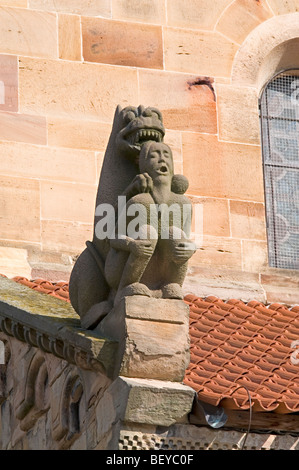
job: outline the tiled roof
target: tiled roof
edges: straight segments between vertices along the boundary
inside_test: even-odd
[[[251,398],[254,411],[274,411],[278,413],[299,412],[299,365],[292,364],[292,343],[299,340],[299,306],[291,308],[276,303],[266,306],[258,301],[252,301],[246,304],[242,301],[232,300],[225,302],[213,296],[203,299],[189,295],[184,298],[190,307],[191,361],[183,382],[195,389],[200,400],[215,405],[221,405],[225,408],[238,409],[249,409],[248,389]]]
[[[63,281],[55,283],[50,282],[43,279],[29,280],[24,277],[17,276],[13,278],[13,280],[35,290],[67,301],[70,302],[69,297],[69,292],[68,283]]]
[[[299,364],[293,364],[291,359],[293,351],[292,343],[299,340],[299,306],[289,308],[281,304],[272,304],[267,306],[257,301],[247,303],[237,300],[224,301],[212,296],[203,299],[190,294],[184,299],[190,305],[190,318],[191,360],[183,382],[196,390],[200,401],[233,409],[249,409],[249,392],[254,411],[274,411],[278,413],[290,413],[299,412]],[[15,277],[15,281],[41,292],[69,301],[68,283],[64,282],[53,283],[40,279],[30,281],[23,277]]]

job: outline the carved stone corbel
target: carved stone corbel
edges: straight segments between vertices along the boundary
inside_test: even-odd
[[[33,426],[36,421],[42,414],[46,413],[50,406],[48,383],[48,371],[44,356],[39,350],[31,360],[27,373],[25,382],[24,397],[23,401],[19,405],[16,410],[16,416],[20,421],[20,427],[23,431],[27,431]]]
[[[1,337],[0,335],[0,405],[7,397],[7,370],[9,362],[11,355],[11,348],[8,340]]]
[[[57,404],[51,408],[57,409],[57,412],[52,414],[52,434],[54,440],[59,441],[59,448],[66,449],[71,445],[78,436],[80,432],[80,415],[79,410],[84,390],[80,376],[74,371],[69,371],[66,376],[57,380],[57,387],[61,390],[59,406],[57,408]],[[57,398],[54,391],[53,401]],[[63,384],[60,382],[64,380]]]

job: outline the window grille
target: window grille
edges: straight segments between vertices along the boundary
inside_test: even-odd
[[[260,103],[264,176],[266,207],[269,266],[287,269],[299,269],[299,70],[292,70],[278,75],[269,82],[263,92]]]

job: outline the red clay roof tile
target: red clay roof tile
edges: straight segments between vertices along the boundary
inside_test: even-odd
[[[291,308],[277,303],[267,306],[254,300],[246,304],[240,300],[232,299],[225,302],[217,297],[211,296],[204,299],[190,294],[185,297],[185,301],[190,307],[190,350],[191,360],[185,376],[184,383],[195,389],[200,400],[215,405],[220,405],[232,409],[249,409],[248,389],[252,400],[254,411],[274,411],[278,413],[291,413],[299,411],[299,365],[293,364],[290,358],[293,352],[292,343],[299,339],[299,305]],[[41,279],[30,281],[23,277],[15,277],[14,280],[35,290],[69,302],[68,283],[63,281],[54,283]]]
[[[36,291],[50,295],[66,301],[70,302],[69,298],[68,285],[65,281],[62,281],[55,283],[50,282],[43,279],[38,279],[30,281],[24,277],[17,276],[12,279],[19,283],[29,287]]]
[[[299,338],[299,307],[294,307],[290,309],[278,303],[267,306],[253,300],[247,304],[243,302],[233,299],[226,302],[211,296],[205,299],[199,299],[195,296],[188,295],[185,299],[190,307],[191,362],[187,370],[184,382],[196,390],[199,398],[212,404],[237,409],[249,409],[248,389],[253,403],[253,409],[257,411],[275,411],[281,413],[299,412],[299,366],[292,364],[291,359],[293,341]],[[206,327],[208,318],[209,323],[214,323],[207,334]],[[238,389],[242,384],[247,388]],[[199,309],[199,305],[206,308]]]

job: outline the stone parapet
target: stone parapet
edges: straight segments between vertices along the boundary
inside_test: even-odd
[[[84,369],[101,371],[110,376],[114,366],[114,355],[117,345],[115,341],[106,340],[91,332],[81,328],[79,318],[69,303],[50,296],[43,295],[13,281],[0,277],[0,329],[8,336],[12,336],[19,340],[48,353],[65,360],[71,364],[75,364]]]
[[[188,416],[192,408],[195,392],[190,388],[178,383],[183,376],[189,360],[189,342],[188,327],[189,307],[182,301],[150,299],[137,296],[124,299],[106,320],[101,331],[89,331],[81,328],[79,319],[69,303],[51,296],[35,292],[31,289],[4,278],[0,278],[0,341],[4,349],[4,364],[0,364],[0,448],[18,450],[95,449],[118,450],[120,445],[120,432],[130,426],[170,427],[177,423],[188,424]],[[105,331],[106,335],[99,336]]]

